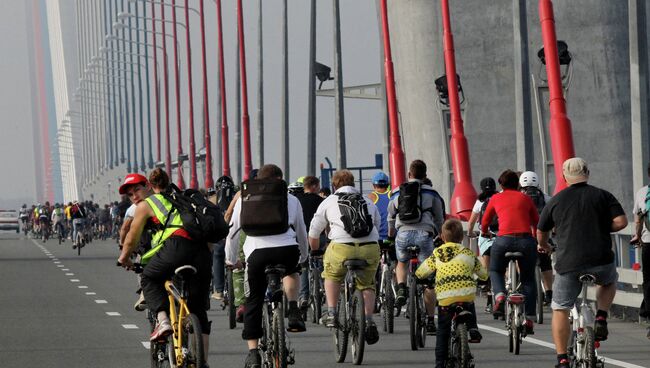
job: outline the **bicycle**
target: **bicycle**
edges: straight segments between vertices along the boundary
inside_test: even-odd
[[[545,290],[541,271],[539,265],[536,265],[535,272],[535,281],[537,286],[536,301],[537,299],[536,306],[536,323],[543,324],[544,320],[544,316],[543,312],[544,310],[544,306]]]
[[[57,223],[55,226],[55,230],[59,245],[63,242],[65,238],[64,233],[63,224],[59,222],[57,222]]]
[[[395,304],[395,295],[394,266],[390,259],[389,254],[390,249],[387,247],[380,247],[380,262],[379,271],[380,273],[377,298],[377,308],[381,313],[383,324],[383,331],[393,334],[394,330]]]
[[[205,358],[201,326],[197,316],[190,312],[187,303],[190,288],[188,284],[197,272],[196,268],[190,265],[184,265],[176,268],[174,278],[165,282],[165,289],[168,295],[170,308],[169,315],[173,333],[162,339],[150,343],[150,354],[151,366],[157,368],[178,367],[199,368],[205,363]],[[148,309],[148,317],[152,332],[157,322],[156,313]],[[143,265],[135,263],[133,268],[134,272],[139,273],[143,272]],[[118,266],[122,265],[118,262]]]
[[[48,240],[49,240],[50,233],[50,229],[49,222],[43,219],[41,219],[40,222],[41,236],[42,240],[44,243]]]
[[[568,353],[572,367],[593,368],[599,368],[604,367],[604,359],[598,356],[597,349],[600,344],[595,339],[593,325],[595,320],[595,316],[590,304],[587,301],[587,293],[588,287],[594,284],[596,280],[595,276],[591,274],[584,274],[579,277],[582,287],[580,302],[574,305],[569,316],[572,329],[568,346]]]
[[[351,349],[353,357],[353,364],[358,365],[362,363],[365,345],[365,334],[366,326],[365,305],[363,296],[361,291],[356,288],[356,284],[358,279],[357,272],[362,270],[369,265],[366,260],[360,259],[347,259],[343,264],[348,270],[346,274],[343,287],[340,293],[337,305],[337,322],[332,330],[335,349],[335,355],[337,363],[341,363],[345,361],[350,336],[352,339]]]
[[[311,311],[311,319],[313,323],[318,324],[322,313],[322,309],[324,301],[323,294],[324,296],[324,285],[321,276],[323,269],[323,262],[322,258],[323,252],[321,251],[316,252],[312,251],[309,261],[309,291],[310,295],[309,304],[309,308]]]
[[[424,302],[424,293],[425,285],[422,283],[428,283],[428,280],[419,281],[414,275],[419,265],[419,261],[418,256],[421,249],[417,246],[408,246],[406,249],[410,257],[407,282],[409,289],[409,296],[407,308],[409,323],[409,328],[411,348],[414,351],[425,347],[426,337],[426,331],[427,315]]]
[[[522,259],[524,255],[520,252],[506,252],[505,257],[508,262],[508,275],[509,279],[506,285],[506,304],[505,302],[506,311],[505,316],[506,328],[508,332],[509,346],[509,352],[519,355],[521,342],[526,335],[526,330],[524,324],[526,319],[524,310],[525,296],[520,291],[521,285],[519,281],[519,275],[517,269],[517,260]]]
[[[77,255],[80,256],[81,250],[88,242],[88,238],[86,234],[86,229],[87,227],[85,222],[79,222],[81,223],[77,223],[77,229],[76,236],[74,241],[73,250],[76,248],[77,252]]]
[[[454,303],[447,307],[452,315],[452,319],[448,350],[448,356],[446,364],[446,368],[473,368],[474,364],[473,357],[470,351],[469,345],[468,326],[469,319],[472,317],[472,313],[465,309],[467,303]]]
[[[226,275],[224,289],[224,293],[221,305],[223,310],[227,309],[227,313],[229,322],[229,329],[234,329],[236,326],[236,309],[234,293],[233,272],[233,267],[230,265],[226,265]]]
[[[285,301],[282,280],[286,273],[286,268],[282,265],[266,266],[265,272],[267,280],[267,292],[263,308],[263,335],[259,342],[259,348],[261,351],[263,366],[273,368],[286,368],[287,366],[295,363],[295,354],[294,350],[289,348],[285,326]]]

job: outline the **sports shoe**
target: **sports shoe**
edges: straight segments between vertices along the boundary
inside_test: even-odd
[[[259,350],[255,349],[253,350],[249,350],[249,353],[245,361],[245,368],[260,368],[261,366],[261,357],[259,353]]]
[[[368,345],[372,345],[378,342],[379,338],[379,335],[377,327],[374,321],[366,321],[366,325],[365,338],[366,342]]]
[[[326,327],[331,328],[335,328],[337,324],[337,319],[335,314],[333,313],[326,312],[321,316],[320,320],[320,324],[325,326]]]
[[[241,305],[237,308],[236,313],[236,322],[239,323],[243,323],[244,321],[245,306],[243,305]]]
[[[596,317],[594,329],[594,336],[597,341],[603,341],[607,340],[608,336],[608,331],[607,322],[605,318],[601,317]]]
[[[563,359],[565,358],[561,359],[557,365],[554,366],[557,368],[570,368],[570,361],[567,359]]]
[[[476,328],[471,328],[468,330],[469,338],[469,342],[472,343],[480,343],[482,339],[482,335],[478,329]]]
[[[159,321],[156,325],[150,337],[150,341],[155,341],[165,337],[173,333],[172,327],[169,321],[167,320],[162,320],[164,321]]]
[[[437,332],[437,330],[434,317],[433,316],[429,316],[428,318],[427,316],[426,333],[427,335],[431,336],[435,336]]]
[[[134,307],[135,310],[141,312],[147,309],[147,305],[142,292],[140,292],[138,300],[135,302]]]
[[[299,305],[299,309],[303,310],[307,310],[309,307],[309,300],[310,299],[302,297],[304,298],[299,298],[298,305]]]
[[[501,316],[504,314],[504,310],[506,298],[504,294],[502,293],[498,293],[494,298],[493,310],[492,312],[494,316]]]
[[[530,319],[526,319],[523,324],[525,328],[526,335],[534,335],[534,324],[532,320]]]
[[[396,294],[395,303],[396,307],[401,307],[405,305],[409,295],[409,293],[408,289],[404,283],[402,283],[398,285],[398,289]]]
[[[77,247],[76,243],[73,243],[72,248],[74,251]]]
[[[212,293],[211,298],[217,300],[223,300],[223,292],[220,292],[216,291]]]
[[[302,318],[302,314],[299,308],[295,307],[289,309],[288,314],[288,322],[287,331],[292,332],[302,332],[306,331],[305,323]]]

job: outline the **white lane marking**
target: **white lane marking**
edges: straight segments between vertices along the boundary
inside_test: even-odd
[[[599,357],[603,358],[606,363],[625,368],[645,368],[645,367],[605,357],[601,355]],[[529,337],[526,337],[525,340],[534,344],[549,348],[554,350],[556,345],[541,340]],[[507,331],[497,328],[485,325],[478,324],[479,328],[486,330],[506,336],[508,335]]]
[[[70,270],[66,268],[62,268],[61,271],[68,271]]]
[[[57,266],[57,267],[62,268],[66,266],[60,264],[58,265]]]
[[[85,295],[96,295],[96,293],[94,292],[86,292]]]
[[[58,261],[53,261],[54,264],[59,264],[62,262]]]
[[[67,273],[64,275],[69,276],[74,276],[74,273]]]
[[[107,301],[105,300],[96,300],[94,301],[98,304],[107,304]]]
[[[150,342],[148,341],[144,341],[140,343],[144,346],[145,349],[150,350]]]
[[[126,329],[138,329],[138,326],[133,324],[123,324],[122,327]]]
[[[79,285],[78,288],[81,289],[87,289],[88,287],[89,286]]]
[[[107,312],[105,313],[109,316],[120,316],[122,315],[118,312]]]
[[[78,279],[70,279],[70,282],[77,283],[75,282],[80,282],[80,280]]]

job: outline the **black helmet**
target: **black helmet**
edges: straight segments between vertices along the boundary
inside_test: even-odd
[[[252,169],[249,173],[249,179],[253,179],[257,178],[259,169]]]

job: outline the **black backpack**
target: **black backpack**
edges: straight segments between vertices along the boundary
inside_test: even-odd
[[[229,206],[236,192],[235,186],[232,182],[228,181],[224,181],[217,186],[216,191],[216,202],[217,206],[221,209],[222,213],[225,213]]]
[[[401,184],[399,189],[398,206],[397,210],[398,212],[400,222],[404,224],[414,224],[420,222],[424,212],[433,210],[431,208],[422,210],[421,205],[421,184],[416,181]]]
[[[241,197],[241,206],[240,225],[244,233],[251,236],[262,236],[282,234],[286,232],[289,227],[288,204],[288,191],[286,181],[279,179],[253,179],[242,182]]]
[[[492,218],[488,226],[488,230],[493,233],[497,233],[499,229],[498,219],[496,215],[496,213]],[[490,199],[492,197],[487,197],[483,202],[479,215],[479,224],[481,224],[487,207]],[[484,228],[482,232],[486,232]]]
[[[524,189],[524,193],[531,198],[537,209],[539,215],[542,211],[545,206],[546,203],[545,198],[543,193],[539,188],[530,186],[525,188]]]
[[[345,231],[354,238],[364,237],[370,234],[373,228],[372,218],[368,211],[367,203],[361,194],[357,193],[337,193],[339,209],[341,213],[341,221],[343,222]]]
[[[192,239],[198,242],[204,242],[215,243],[223,239],[227,236],[229,229],[223,218],[219,207],[207,200],[202,193],[197,190],[189,189],[182,191],[172,183],[171,190],[161,193],[172,205],[172,212],[175,208],[181,218],[184,228]],[[164,223],[164,228],[168,225]]]

